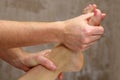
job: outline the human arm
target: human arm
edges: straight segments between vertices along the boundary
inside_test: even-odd
[[[63,31],[59,31],[62,29],[60,29],[61,27],[61,23],[57,22],[47,22],[49,23],[45,22],[46,23],[40,22],[25,22],[9,21],[0,21],[0,48],[11,48],[25,46],[35,45],[40,44],[54,42],[58,42],[59,40],[58,36],[62,34],[59,34]]]
[[[104,32],[102,27],[96,28],[94,26],[90,26],[85,22],[87,18],[88,18],[94,15],[91,13],[87,15],[80,16],[76,18],[71,19],[63,21],[55,22],[36,22],[26,22],[8,21],[0,21],[0,48],[6,48],[6,49],[10,48],[26,46],[36,45],[46,43],[55,42],[62,43],[66,46],[73,50],[79,50],[85,46],[89,46],[90,43],[94,41],[95,41],[100,38],[100,37],[103,33]],[[90,35],[89,37],[87,34],[96,34],[96,32],[99,33],[97,32],[101,33],[95,37],[95,38]],[[87,33],[90,31],[92,33]],[[92,37],[93,40],[91,40]],[[72,44],[75,43],[77,44]],[[87,43],[89,44],[84,44]],[[86,40],[87,38],[87,42]],[[71,43],[72,42],[74,43]]]

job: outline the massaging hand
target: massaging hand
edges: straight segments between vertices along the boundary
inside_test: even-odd
[[[68,20],[64,21],[65,25],[64,30],[64,38],[61,38],[64,40],[62,40],[65,46],[66,46],[71,49],[75,51],[83,50],[89,47],[101,38],[104,32],[104,28],[101,26],[97,24],[100,24],[101,20],[104,18],[105,14],[102,14],[100,10],[98,8],[97,10],[95,5],[91,5],[84,9],[84,14],[78,17]],[[94,9],[95,13],[94,15],[93,11]],[[90,25],[93,24],[95,25]]]
[[[3,49],[5,50],[1,49],[0,50],[0,54],[1,52],[0,58],[10,64],[19,69],[26,71],[30,70],[31,68],[36,66],[39,65],[43,66],[48,69],[51,70],[55,70],[56,68],[56,66],[51,62],[53,61],[51,61],[44,56],[48,56],[46,55],[52,50],[46,50],[39,52],[33,53],[35,54],[25,52],[18,48],[13,48],[11,49]]]
[[[52,51],[50,50],[46,50],[32,54],[28,54],[21,59],[21,61],[24,65],[28,66],[29,69],[28,70],[32,68],[33,67],[37,66],[38,65],[44,66],[46,68],[50,70],[55,70],[56,68],[56,66],[51,62],[53,61],[51,61],[44,56],[48,56],[46,55],[48,54]]]

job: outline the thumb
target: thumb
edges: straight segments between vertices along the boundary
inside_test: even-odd
[[[86,20],[87,19],[92,18],[90,17],[94,16],[94,13],[86,13],[88,14],[83,14],[81,17]]]
[[[102,15],[102,19],[104,19],[106,15],[104,12]]]

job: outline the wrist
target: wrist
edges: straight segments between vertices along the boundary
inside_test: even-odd
[[[56,32],[55,32],[55,36],[56,36],[56,42],[61,43],[63,42],[63,39],[64,39],[64,27],[65,27],[65,25],[63,21],[57,21],[57,22],[55,22],[56,26],[55,27],[56,27],[56,30],[55,30]],[[57,26],[57,27],[56,26]]]

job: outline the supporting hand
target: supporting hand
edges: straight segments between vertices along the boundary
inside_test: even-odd
[[[27,71],[33,67],[37,66],[38,65],[44,66],[45,67],[50,70],[55,70],[56,68],[56,66],[49,60],[45,57],[51,50],[47,50],[35,53],[36,54],[32,54],[24,52],[20,49],[18,48],[13,48],[11,49],[5,49],[7,50],[4,49],[0,50],[0,58],[12,65],[17,68],[22,70]]]

